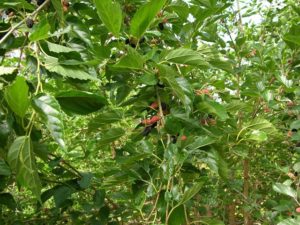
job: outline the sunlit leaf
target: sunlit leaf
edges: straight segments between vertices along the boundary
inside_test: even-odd
[[[94,3],[96,7],[97,11],[98,14],[100,18],[109,31],[111,31],[115,36],[119,36],[119,32],[121,27],[122,21],[122,11],[120,6],[119,3],[115,2],[112,0],[104,0],[98,1],[100,0],[94,0]]]
[[[166,1],[167,0],[152,0],[140,7],[133,17],[131,21],[130,32],[134,37],[140,38],[148,28],[151,24],[154,18],[164,5]]]
[[[41,190],[41,184],[35,162],[35,158],[33,152],[30,137],[26,136],[17,137],[9,149],[7,159],[9,164],[12,170],[16,172],[17,180],[19,184],[26,187],[31,190],[34,195],[40,200]]]
[[[28,86],[26,82],[25,78],[21,77],[18,76],[12,85],[8,86],[5,90],[5,98],[7,102],[10,107],[18,116],[23,117],[24,117],[28,108],[30,104],[30,101],[28,96],[29,90]]]

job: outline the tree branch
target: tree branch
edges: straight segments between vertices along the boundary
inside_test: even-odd
[[[11,33],[12,33],[20,26],[24,23],[26,22],[26,20],[34,16],[40,12],[44,7],[45,6],[51,1],[49,0],[45,0],[45,2],[38,7],[35,11],[30,14],[21,21],[15,25],[4,35],[0,41],[0,45],[8,38]]]

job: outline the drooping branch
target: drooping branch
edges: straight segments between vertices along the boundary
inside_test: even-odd
[[[34,16],[40,12],[50,1],[51,0],[44,0],[46,1],[42,4],[34,11],[18,23],[16,25],[12,26],[10,30],[1,38],[3,39],[0,39],[0,45],[8,38],[11,33],[12,33],[19,27],[24,23],[26,22],[26,20]]]

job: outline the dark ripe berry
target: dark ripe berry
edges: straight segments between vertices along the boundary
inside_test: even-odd
[[[145,42],[145,37],[142,37],[139,41],[140,45],[141,44]]]
[[[159,31],[160,29],[161,31],[164,30],[164,22],[163,24],[162,22],[158,24]]]
[[[39,6],[43,4],[45,0],[37,0],[37,5]]]
[[[152,126],[148,126],[147,128],[146,126],[142,133],[142,136],[148,136],[152,130],[153,129]]]
[[[127,39],[125,40],[125,44],[129,45],[134,48],[136,47],[136,41],[135,40],[131,38],[132,39]]]
[[[34,24],[34,21],[33,20],[29,18],[29,19],[26,20],[26,24],[28,28],[32,28]]]
[[[177,136],[173,135],[171,137],[171,141],[174,145],[177,141]]]
[[[297,128],[296,130],[295,128],[291,130],[294,134],[295,133],[297,132]]]
[[[160,80],[157,84],[158,87],[162,88],[166,87],[165,86]]]

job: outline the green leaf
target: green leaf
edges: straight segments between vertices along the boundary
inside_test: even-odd
[[[189,144],[186,148],[187,148],[191,151],[192,151],[205,146],[210,145],[216,142],[216,139],[213,138],[208,136],[200,136],[195,139],[193,143]]]
[[[179,204],[184,204],[192,198],[199,192],[203,185],[203,183],[201,182],[197,182],[199,183],[194,183],[193,186],[186,191],[184,193],[180,201],[179,200]]]
[[[25,78],[21,77],[18,76],[12,85],[8,86],[5,90],[5,98],[9,106],[18,116],[23,117],[24,117],[29,106],[30,102],[28,96],[28,91],[29,89],[27,84]]]
[[[267,134],[264,132],[260,130],[254,130],[249,134],[251,135],[247,138],[258,142],[262,142],[267,140],[268,138]]]
[[[293,129],[298,129],[296,130],[300,129],[300,120],[295,120],[297,121],[293,121],[290,126],[291,131]]]
[[[159,73],[159,77],[163,83],[167,84],[175,94],[185,106],[187,106],[191,104],[191,99],[187,96],[182,88],[176,79],[179,75],[170,67],[165,65],[158,65]]]
[[[81,178],[78,182],[78,183],[80,187],[80,188],[84,189],[88,188],[91,184],[91,181],[94,175],[92,173],[88,172],[84,173],[81,173],[82,177]]]
[[[130,32],[134,37],[139,38],[141,37],[151,24],[153,20],[157,14],[162,8],[167,0],[151,0],[151,1],[140,7],[137,11],[133,17],[131,21]]]
[[[49,51],[56,53],[65,53],[74,52],[75,50],[71,48],[61,45],[53,43],[47,41],[47,43],[46,41]]]
[[[164,57],[164,60],[175,63],[190,65],[198,66],[202,66],[209,67],[209,65],[206,60],[205,57],[205,56],[198,52],[190,49],[183,48],[179,48],[171,51]]]
[[[111,1],[113,0],[104,0],[98,1],[100,0],[94,0],[94,3],[96,7],[98,15],[102,21],[109,31],[111,31],[114,35],[118,37],[121,28],[122,20],[122,11],[120,5],[116,2]]]
[[[276,183],[274,184],[273,185],[273,190],[279,193],[289,196],[293,198],[297,198],[297,194],[296,190],[295,190],[291,187],[287,185],[280,183]]]
[[[0,159],[0,175],[6,176],[10,176],[11,174],[10,168],[9,167],[3,159]]]
[[[66,113],[73,114],[73,113],[82,115],[86,115],[93,112],[97,111],[104,107],[107,103],[106,99],[103,96],[95,94],[88,92],[79,91],[71,90],[72,91],[67,91],[61,92],[56,95],[56,99],[57,99],[61,107]]]
[[[0,205],[4,205],[8,207],[9,209],[14,210],[17,208],[17,205],[15,201],[13,196],[9,193],[0,193]]]
[[[47,39],[50,35],[49,36],[50,28],[51,28],[49,23],[48,22],[47,18],[43,18],[37,25],[32,28],[33,31],[32,32],[29,36],[29,40],[33,42],[35,41],[44,40],[42,39]]]
[[[277,224],[278,225],[299,225],[300,223],[300,217],[295,218],[297,219],[291,218],[289,218],[282,221]]]
[[[79,67],[77,66],[65,66],[61,65],[58,63],[58,59],[53,57],[48,57],[46,58],[45,67],[46,69],[51,72],[54,72],[64,77],[66,77],[83,80],[93,80],[98,81],[98,79],[97,78],[92,76]]]
[[[33,154],[31,141],[29,136],[22,136],[15,139],[8,152],[7,160],[12,170],[16,171],[17,179],[18,183],[30,189],[35,196],[40,200],[41,190],[41,184],[35,163],[35,159]]]
[[[228,115],[226,110],[224,106],[217,102],[211,101],[212,100],[207,100],[198,104],[198,109],[203,112],[213,114],[217,116],[218,116],[221,121],[226,121],[224,120],[228,119]]]
[[[243,136],[247,138],[252,135],[252,139],[257,140],[258,137],[261,142],[264,138],[265,140],[265,135],[271,135],[275,134],[277,130],[276,129],[273,124],[266,120],[258,117],[253,120],[245,124],[239,133],[237,137],[238,138],[240,137],[238,136]],[[255,138],[255,133],[259,135]],[[260,133],[263,132],[265,133]],[[254,131],[254,135],[253,133]],[[259,137],[260,135],[260,139]]]
[[[29,10],[33,10],[35,9],[33,5],[28,3],[26,0],[11,0],[7,1],[1,1],[0,4],[1,8],[5,8],[10,7],[22,10],[26,9]]]
[[[61,0],[51,0],[51,2],[55,10],[56,14],[57,14],[60,21],[62,24],[64,21],[64,13]]]
[[[185,217],[185,215],[184,206],[182,205],[180,206],[175,209],[174,209],[170,215],[168,222],[168,225],[182,225],[186,224]]]
[[[94,195],[93,198],[94,205],[98,208],[100,208],[104,206],[105,202],[105,196],[106,194],[104,189],[100,189],[102,190],[96,190]]]
[[[140,84],[151,85],[156,85],[158,81],[156,76],[154,75],[156,74],[150,73],[147,73],[143,74],[143,75],[139,77],[139,80]]]
[[[36,96],[32,99],[32,104],[34,108],[38,113],[41,117],[46,125],[51,134],[51,135],[62,148],[65,148],[64,138],[64,134],[63,133],[64,129],[62,119],[62,114],[59,103],[57,101],[54,97],[49,95],[44,94],[40,94]]]
[[[119,128],[111,128],[108,132],[104,133],[99,142],[97,143],[100,145],[106,145],[118,139],[124,135],[125,133],[125,131],[123,129]]]
[[[91,120],[90,121],[88,126],[90,130],[94,130],[103,126],[120,121],[123,117],[121,113],[117,111],[109,111],[100,114]]]
[[[142,56],[136,51],[132,48],[128,48],[128,54],[122,57],[112,68],[114,68],[120,70],[142,70],[144,66],[144,60]]]

